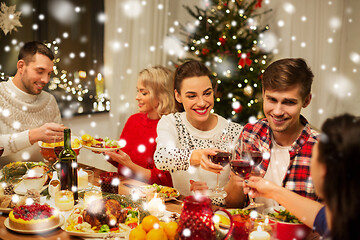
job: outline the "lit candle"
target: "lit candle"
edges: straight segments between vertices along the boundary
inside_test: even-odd
[[[249,238],[249,240],[270,240],[271,237],[269,233],[265,231],[263,231],[261,226],[259,225],[257,228],[257,230],[250,233]]]
[[[159,217],[163,216],[166,208],[164,202],[165,201],[161,198],[158,198],[156,194],[155,194],[153,198],[148,202],[148,211],[149,211],[151,215],[158,217]]]
[[[85,192],[84,197],[84,199],[85,207],[89,206],[93,201],[98,199],[102,199],[102,193],[99,191],[94,191],[96,190],[92,191]]]
[[[79,189],[83,189],[88,187],[88,173],[82,169],[78,170],[78,187]]]
[[[56,193],[55,194],[55,206],[61,211],[66,211],[71,210],[74,206],[74,200],[73,191],[63,190]]]

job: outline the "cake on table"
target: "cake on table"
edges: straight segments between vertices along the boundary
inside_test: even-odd
[[[50,228],[58,225],[60,221],[59,215],[58,211],[46,204],[42,205],[36,203],[31,205],[23,205],[15,208],[10,212],[9,217],[9,223],[10,227],[15,229],[22,230],[41,230]]]

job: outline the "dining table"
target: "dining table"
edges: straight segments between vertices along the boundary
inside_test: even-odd
[[[6,214],[0,213],[0,239],[9,240],[17,240],[38,239],[55,240],[78,239],[82,238],[76,236],[72,236],[68,233],[60,228],[58,228],[48,232],[39,234],[24,234],[15,232],[10,230],[5,227],[4,222],[8,215]],[[140,186],[144,186],[149,185],[141,181],[120,176],[120,183],[118,189],[120,195],[130,195],[132,188]],[[173,200],[171,201],[166,201],[165,203],[167,211],[173,212],[180,213],[182,205],[181,200]],[[82,168],[88,170],[93,170],[94,174],[93,182],[90,183],[95,186],[100,186],[100,174],[104,172],[104,171],[96,168],[84,165],[81,165]],[[183,197],[180,195],[180,199]]]
[[[77,236],[73,236],[68,233],[60,228],[57,228],[51,231],[39,234],[24,234],[12,231],[6,228],[4,224],[5,219],[8,217],[8,214],[0,212],[0,239],[9,240],[17,240],[38,239],[55,240],[78,239],[82,239]],[[118,193],[121,195],[130,195],[132,189],[137,187],[149,185],[147,183],[134,179],[124,177],[120,175],[120,183],[118,189]],[[181,195],[176,199],[165,202],[166,210],[172,212],[180,214],[182,207],[182,200],[185,197]],[[80,167],[84,169],[94,171],[94,176],[91,183],[95,186],[100,186],[100,174],[106,171],[102,170],[93,167],[87,166],[82,164]],[[319,235],[315,233],[311,233],[305,240],[319,240]],[[217,206],[213,205],[213,210],[217,209]]]

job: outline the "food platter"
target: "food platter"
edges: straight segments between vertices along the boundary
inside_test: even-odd
[[[226,229],[230,228],[230,220],[226,214],[222,211],[217,211],[214,215],[219,217],[219,226],[222,228]],[[241,218],[247,217],[249,215],[250,211],[246,210],[231,208],[230,209],[226,209],[232,216],[237,215],[242,216]],[[233,219],[234,221],[236,220],[234,219]]]
[[[64,226],[63,225],[62,230],[63,230],[69,234],[69,235],[74,236],[85,238],[100,238],[102,239],[110,235],[114,237],[121,238],[127,238],[131,230],[130,227],[127,231],[119,233],[113,233],[109,232],[103,233],[93,233],[81,232],[69,231],[65,230]]]
[[[158,195],[158,197],[160,197],[164,199],[164,201],[170,201],[175,199],[179,197],[180,195],[180,193],[174,188],[169,187],[155,184],[148,186],[140,186],[136,188],[132,189],[131,194],[137,194],[140,196],[138,197],[144,198],[150,193],[157,193]]]
[[[64,221],[64,217],[61,215],[60,214],[60,219],[59,224],[55,225],[52,227],[44,229],[30,230],[24,230],[11,227],[9,223],[9,217],[5,219],[4,223],[5,227],[9,229],[10,230],[20,233],[27,234],[37,234],[47,232],[55,229],[63,225]]]
[[[89,150],[96,152],[106,152],[115,151],[121,149],[121,147],[111,148],[104,148],[94,147],[83,145],[83,147]]]
[[[14,189],[14,192],[19,195],[26,195],[27,190],[28,190],[25,185],[23,181],[22,181],[16,185]],[[45,185],[39,190],[40,193],[48,187],[49,186]]]

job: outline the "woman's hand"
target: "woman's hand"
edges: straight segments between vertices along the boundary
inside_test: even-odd
[[[196,165],[194,166],[200,165],[203,169],[219,174],[223,169],[223,167],[221,165],[213,163],[209,160],[209,155],[216,155],[219,150],[215,149],[199,149],[193,151],[190,158],[190,165]]]
[[[129,167],[130,167],[131,163],[132,165],[133,163],[130,158],[129,155],[124,152],[120,150],[115,151],[117,152],[112,151],[106,152],[104,152],[104,155],[107,156],[112,160],[117,162],[122,165]]]
[[[272,198],[272,194],[276,189],[281,187],[269,181],[264,179],[264,178],[253,176],[252,176],[247,180],[245,180],[243,184],[244,192],[246,194],[248,194],[253,198],[259,197]]]
[[[191,180],[190,181],[190,191],[192,191],[196,193],[206,194],[206,192],[208,189],[207,183],[206,182],[202,182]]]

